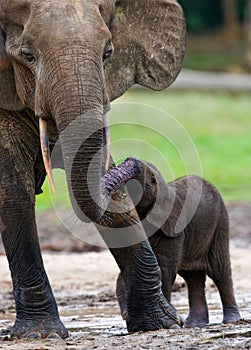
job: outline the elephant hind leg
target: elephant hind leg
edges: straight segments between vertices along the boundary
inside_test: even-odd
[[[181,270],[183,271],[179,271],[180,276],[184,278],[187,284],[188,289],[189,309],[189,314],[185,322],[185,328],[198,327],[202,327],[207,326],[209,322],[208,309],[205,294],[205,287],[206,275],[204,271],[187,271]]]
[[[223,310],[223,323],[231,323],[240,320],[240,316],[234,294],[232,278],[231,273],[231,266],[229,250],[229,232],[227,214],[225,215],[221,215],[221,220],[218,225],[215,232],[215,237],[208,255],[208,260],[209,264],[207,273],[209,277],[213,280],[220,294]]]

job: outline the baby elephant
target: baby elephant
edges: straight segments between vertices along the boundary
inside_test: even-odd
[[[113,178],[116,186],[127,181],[127,188],[133,200],[152,247],[157,258],[162,274],[162,291],[169,302],[171,297],[171,289],[177,273],[185,279],[188,288],[189,314],[185,322],[185,327],[202,327],[208,325],[209,321],[208,310],[205,295],[205,283],[207,274],[213,280],[219,291],[223,308],[223,322],[228,323],[238,321],[240,317],[233,290],[229,251],[229,226],[227,210],[220,195],[213,185],[197,176],[186,176],[167,184],[154,166],[148,163],[133,158],[129,158],[116,169],[109,176],[110,187]],[[126,317],[126,292],[123,278],[119,274],[116,291],[122,316]]]

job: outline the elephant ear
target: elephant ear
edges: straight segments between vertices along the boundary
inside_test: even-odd
[[[14,73],[12,65],[5,53],[5,39],[3,31],[0,28],[0,108],[11,110],[20,110],[24,108],[18,96],[16,91]]]
[[[173,82],[180,71],[185,50],[185,45],[186,27],[182,9],[175,0],[117,0],[116,5],[115,16],[111,28],[112,39],[114,47],[114,53],[105,68],[105,76],[107,84],[107,91],[111,101],[124,93],[128,88],[136,83],[155,90],[161,90],[166,88]]]
[[[183,234],[184,227],[180,225],[182,206],[182,201],[179,196],[175,189],[167,184],[162,176],[156,168],[151,164],[147,163],[148,167],[154,175],[156,182],[156,186],[157,190],[156,197],[155,201],[150,211],[147,216],[147,221],[155,227],[160,229],[167,237],[174,238],[178,237]]]

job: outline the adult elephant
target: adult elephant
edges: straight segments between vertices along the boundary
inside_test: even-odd
[[[182,12],[175,0],[45,0],[0,0],[0,196],[0,207],[1,213],[0,228],[11,272],[16,306],[16,320],[11,332],[12,336],[25,337],[67,336],[67,331],[59,319],[57,307],[43,264],[38,242],[34,211],[35,195],[41,192],[41,186],[47,173],[52,183],[49,154],[48,139],[53,143],[60,140],[71,201],[78,216],[85,221],[93,221],[110,247],[126,283],[128,306],[127,328],[131,331],[167,328],[180,323],[176,311],[163,297],[160,286],[160,270],[134,209],[125,209],[131,199],[123,196],[107,208],[101,187],[101,179],[109,153],[103,150],[106,143],[105,117],[110,101],[121,95],[132,85],[136,83],[158,90],[165,88],[174,80],[180,69],[184,51],[185,24]],[[107,232],[109,228],[125,228],[134,237],[133,244],[119,248]]]

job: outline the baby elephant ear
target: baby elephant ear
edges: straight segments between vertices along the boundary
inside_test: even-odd
[[[151,164],[147,163],[148,168],[150,169],[150,173],[154,174],[156,182],[156,197],[153,205],[150,211],[147,216],[147,221],[155,227],[161,230],[166,236],[170,238],[174,238],[178,237],[183,234],[184,226],[181,221],[185,215],[181,215],[182,209],[182,201],[174,188],[166,183],[164,179],[158,170]]]
[[[111,31],[114,48],[114,53],[110,60],[107,64],[105,70],[105,75],[107,86],[107,91],[111,101],[124,93],[128,88],[136,83],[155,90],[161,90],[166,88],[173,82],[180,71],[185,50],[185,39],[186,27],[182,9],[175,0],[117,0],[115,16],[112,26]]]
[[[18,96],[16,91],[14,73],[12,65],[5,53],[5,39],[3,31],[0,28],[0,108],[10,110],[20,110],[24,108]]]

